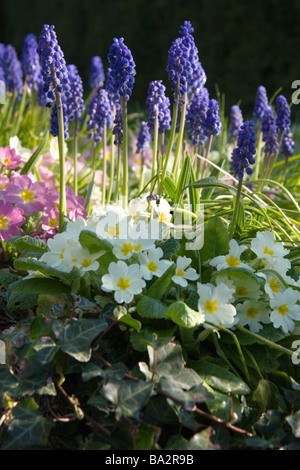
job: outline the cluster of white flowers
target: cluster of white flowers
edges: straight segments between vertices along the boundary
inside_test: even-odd
[[[102,276],[102,291],[113,293],[116,303],[130,303],[146,286],[146,281],[161,277],[172,264],[174,268],[173,283],[183,289],[187,288],[189,282],[198,280],[200,276],[191,265],[192,259],[186,256],[178,256],[175,262],[165,259],[158,242],[164,240],[171,226],[171,207],[163,197],[159,202],[138,198],[130,202],[127,213],[119,206],[94,207],[92,214],[86,220],[80,219],[67,224],[66,231],[55,236],[47,241],[49,250],[43,254],[41,261],[64,272],[70,272],[75,265],[83,275],[86,271],[97,271],[101,263],[101,256],[106,252],[102,250],[91,254],[89,249],[81,245],[79,237],[82,230],[92,231],[99,238],[110,242],[113,255],[117,260],[109,264],[107,274]],[[258,332],[263,328],[263,324],[272,323],[275,328],[282,328],[285,333],[293,332],[296,321],[300,321],[299,289],[300,282],[287,275],[292,263],[285,257],[289,252],[281,242],[276,242],[271,231],[257,232],[249,247],[251,254],[247,263],[242,255],[249,249],[246,245],[239,245],[236,240],[230,240],[228,255],[214,257],[209,264],[216,269],[212,283],[203,284],[197,281],[198,303],[198,310],[205,318],[206,323],[230,328],[238,324],[249,327],[251,331]]]
[[[235,240],[230,240],[230,249],[228,255],[216,257],[209,263],[217,269],[216,286],[211,286],[210,295],[203,290],[203,286],[198,286],[198,291],[201,300],[200,304],[205,314],[206,321],[225,326],[233,326],[238,323],[243,326],[248,325],[251,331],[256,333],[263,328],[262,324],[272,323],[275,328],[281,328],[286,333],[292,332],[295,328],[295,321],[300,321],[300,315],[299,294],[300,282],[287,275],[288,270],[292,267],[289,259],[285,257],[289,252],[281,242],[275,241],[274,235],[268,231],[257,233],[256,237],[251,241],[250,250],[255,257],[248,263],[241,261],[241,255],[247,250],[247,246],[243,245],[239,246]],[[231,276],[228,268],[236,268],[236,276]],[[238,268],[243,268],[249,275],[243,276]],[[229,323],[225,324],[225,319],[230,319]],[[225,317],[224,308],[227,315]]]

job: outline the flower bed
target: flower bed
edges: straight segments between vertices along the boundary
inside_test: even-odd
[[[299,334],[300,311],[299,246],[299,156],[295,154],[291,109],[285,97],[279,94],[269,101],[266,88],[260,85],[253,101],[253,119],[244,120],[241,108],[234,103],[227,118],[221,93],[212,99],[206,87],[207,77],[199,59],[191,22],[185,21],[170,47],[166,66],[170,82],[170,91],[159,79],[149,83],[144,114],[128,113],[128,104],[133,92],[136,71],[133,56],[122,38],[114,39],[108,54],[108,68],[105,74],[100,56],[91,58],[90,95],[84,98],[82,83],[76,65],[67,65],[53,26],[45,25],[38,40],[31,34],[25,38],[21,62],[12,46],[0,45],[0,77],[6,85],[5,103],[1,105],[0,191],[1,289],[1,425],[0,444],[2,449],[143,450],[299,449]]]

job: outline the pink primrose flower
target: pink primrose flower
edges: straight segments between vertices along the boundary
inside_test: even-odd
[[[22,163],[22,159],[20,155],[17,155],[15,149],[11,149],[8,145],[8,147],[0,147],[0,163],[5,167],[10,169],[14,169],[18,167]]]
[[[25,218],[23,216],[23,211],[19,208],[14,207],[12,203],[8,201],[4,201],[0,200],[0,240],[5,241],[12,236],[16,236],[20,235],[19,227],[25,222]]]

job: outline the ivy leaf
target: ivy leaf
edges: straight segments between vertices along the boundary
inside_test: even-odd
[[[258,408],[262,411],[265,411],[273,409],[276,410],[279,404],[279,393],[277,387],[271,381],[262,378],[259,382],[257,387],[254,391],[252,395],[251,400],[254,406]]]
[[[89,319],[80,319],[82,320],[72,321],[64,326],[64,323],[58,320],[55,321],[52,326],[54,333],[58,340],[57,346],[64,352],[75,358],[77,360],[81,362],[88,362],[91,356],[91,343],[97,336],[107,328],[108,324],[102,319],[97,319],[93,320]]]
[[[120,416],[126,416],[128,417],[137,416],[139,411],[145,406],[152,393],[153,385],[154,384],[140,380],[138,381],[133,380],[119,381],[112,380],[103,386],[103,392],[105,397],[117,407],[117,414]]]
[[[51,429],[54,424],[53,420],[41,416],[36,403],[33,398],[26,398],[19,403],[12,411],[12,418],[8,426],[4,439],[4,446],[2,446],[2,450],[12,450],[37,449],[43,448],[48,445],[48,437]]]

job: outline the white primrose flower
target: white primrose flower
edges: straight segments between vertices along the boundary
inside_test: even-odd
[[[274,295],[270,300],[270,305],[272,310],[270,318],[275,328],[282,328],[285,333],[292,332],[295,326],[294,321],[300,321],[300,306],[297,302],[299,301],[299,292],[291,288],[287,288],[284,292],[276,293]]]
[[[102,283],[101,289],[106,292],[114,292],[114,299],[119,303],[130,303],[136,294],[140,294],[146,285],[145,281],[142,278],[142,273],[139,265],[137,264],[127,265],[124,261],[120,260],[117,263],[111,262],[108,268],[108,274],[105,274],[102,278]]]
[[[138,257],[141,269],[144,279],[151,280],[155,276],[159,277],[163,275],[166,270],[173,264],[171,261],[161,259],[163,256],[163,250],[159,247],[139,254]]]
[[[68,236],[74,240],[79,240],[79,236],[81,231],[84,229],[90,229],[87,225],[87,223],[83,218],[78,218],[74,221],[69,221],[66,226],[66,230],[65,232]]]
[[[258,232],[255,238],[251,242],[251,249],[257,256],[265,267],[272,269],[280,274],[285,275],[287,271],[291,266],[290,260],[284,258],[289,252],[289,250],[285,249],[281,242],[275,242],[274,236],[271,232],[267,231],[265,232]]]
[[[62,271],[68,272],[68,267],[66,261],[69,255],[68,253],[71,248],[77,246],[78,242],[72,238],[67,235],[65,231],[62,233],[56,234],[52,239],[48,239],[47,243],[49,251],[45,253],[41,256],[40,261],[44,262],[50,266],[56,268],[60,269]]]
[[[9,142],[9,146],[10,148],[15,150],[17,155],[20,155],[22,160],[24,163],[28,161],[32,154],[32,152],[30,149],[23,147],[22,146],[20,141],[18,137],[16,136],[12,136],[14,137],[10,137]]]
[[[145,198],[141,198],[137,197],[129,202],[127,213],[134,219],[140,217],[149,217],[150,215],[148,211],[148,202]]]
[[[225,284],[228,288],[234,289],[234,296],[237,300],[242,297],[249,297],[256,300],[260,298],[262,293],[259,286],[258,281],[250,277],[240,276],[229,278],[226,270],[219,272],[216,276],[215,281],[218,286],[221,283]]]
[[[236,267],[243,268],[253,271],[251,267],[245,263],[241,262],[240,257],[243,252],[248,248],[244,245],[239,245],[236,240],[232,239],[229,243],[230,249],[228,254],[215,257],[210,261],[210,265],[217,268],[218,271],[228,268]]]
[[[99,264],[97,260],[104,253],[103,251],[91,254],[87,247],[82,247],[79,243],[75,246],[69,247],[65,256],[65,264],[70,272],[73,267],[77,267],[82,273],[89,271],[95,271],[99,268]]]
[[[52,136],[50,140],[49,149],[52,156],[54,160],[59,160],[59,146],[58,139],[57,135],[56,137]],[[68,149],[66,142],[64,142],[64,155],[66,156]]]
[[[224,284],[220,283],[217,287],[211,284],[205,284],[197,283],[197,291],[199,295],[198,308],[200,313],[205,314],[205,321],[212,323],[218,326],[228,327],[233,326],[235,322],[236,308],[231,303],[233,298],[234,290],[229,288]]]
[[[270,309],[260,302],[247,301],[237,304],[236,308],[238,317],[238,323],[242,326],[248,325],[252,332],[256,333],[262,329],[263,327],[260,322],[267,324],[271,322],[270,317]]]
[[[109,239],[113,240],[118,238],[127,239],[128,235],[129,224],[131,217],[125,213],[123,209],[118,207],[111,208],[105,213],[99,217],[98,222],[96,228],[96,232],[99,238],[105,239]]]
[[[171,220],[172,216],[171,211],[171,207],[167,201],[167,200],[162,197],[163,198],[160,198],[158,205],[156,201],[151,201],[151,206],[156,213],[158,222],[164,223],[170,225]]]
[[[175,274],[172,278],[173,282],[181,286],[182,287],[186,287],[188,284],[187,280],[189,280],[193,281],[198,279],[199,275],[194,268],[188,268],[188,267],[191,263],[192,259],[185,256],[181,257],[180,255],[177,259],[176,266],[176,270]]]

